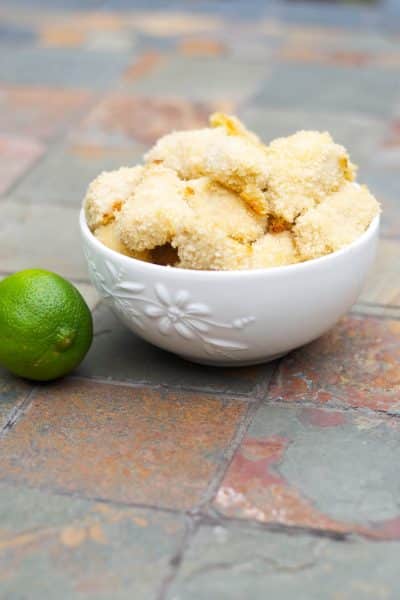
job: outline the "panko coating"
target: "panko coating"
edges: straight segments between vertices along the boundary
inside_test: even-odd
[[[150,261],[151,257],[149,251],[136,252],[132,252],[124,245],[119,236],[117,231],[116,222],[112,221],[106,225],[101,225],[95,229],[94,235],[97,239],[109,248],[124,255],[139,259],[139,260]]]
[[[288,265],[298,262],[299,258],[293,236],[289,231],[284,231],[279,233],[268,233],[254,243],[252,247],[252,253],[248,268],[265,268]]]
[[[210,127],[199,130],[175,132],[162,137],[146,155],[144,166],[126,167],[99,175],[89,186],[84,202],[87,225],[102,243],[120,253],[164,266],[209,270],[261,269],[291,264],[316,258],[335,251],[352,242],[365,231],[381,208],[366,187],[353,182],[356,171],[344,147],[335,143],[329,134],[315,131],[301,131],[288,137],[276,139],[267,146],[234,116],[215,112],[210,118]]]
[[[189,131],[173,132],[161,138],[145,156],[145,160],[150,163],[162,164],[176,171],[182,179],[194,179],[205,175],[210,177],[217,182],[240,195],[257,214],[265,214],[269,211],[265,193],[268,179],[268,164],[265,150],[250,138],[244,135],[228,135],[223,127]]]
[[[265,150],[265,145],[261,141],[259,137],[254,133],[248,130],[245,126],[236,116],[230,115],[225,114],[220,112],[216,112],[211,115],[209,120],[211,127],[222,127],[228,135],[242,136],[246,137],[254,143],[263,146]]]
[[[85,213],[88,226],[93,231],[101,225],[105,225],[114,220],[116,214],[123,206],[140,181],[143,173],[143,167],[139,165],[134,167],[123,167],[117,170],[102,173],[89,185],[84,202]]]
[[[333,192],[337,191],[346,181],[352,181],[355,176],[355,170],[344,147],[334,143],[329,134],[312,131],[301,131],[291,136],[274,140],[267,148],[267,157],[269,170],[267,196],[272,214],[283,219],[289,223],[293,223],[299,215],[312,208]]]
[[[293,229],[297,247],[302,260],[307,260],[319,257],[338,250],[351,243],[365,231],[373,219],[379,212],[379,204],[366,187],[355,183],[348,183],[338,191],[334,193],[323,202],[300,217]]]
[[[209,177],[202,177],[198,179],[188,181],[185,187],[185,200],[195,214],[195,218],[200,218],[212,227],[218,227],[234,239],[240,241],[251,242],[262,236],[266,229],[267,217],[258,215],[242,200],[240,196],[217,183],[213,182]]]
[[[198,219],[189,218],[182,222],[176,234],[172,243],[177,249],[179,260],[178,266],[184,268],[206,270],[234,270],[246,268],[249,259],[251,254],[251,248],[250,244],[244,244],[233,239],[220,228],[211,226],[208,222]]]
[[[129,199],[121,209],[117,222],[117,230],[121,240],[130,251],[137,252],[151,249],[171,242],[176,230],[176,226],[181,220],[188,209],[183,196],[184,184],[173,170],[161,165],[150,165],[143,170],[142,178]]]

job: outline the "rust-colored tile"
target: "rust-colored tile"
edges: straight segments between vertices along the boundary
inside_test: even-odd
[[[192,102],[181,98],[155,98],[138,96],[121,93],[114,93],[105,98],[90,114],[84,121],[78,135],[81,146],[85,139],[91,140],[98,139],[116,139],[120,145],[128,145],[133,138],[146,145],[153,144],[159,137],[173,130],[177,130],[204,127],[207,123],[209,114],[215,110],[233,108],[223,103]]]
[[[346,405],[400,413],[400,321],[351,316],[345,318],[328,333],[316,341],[294,352],[282,360],[270,390],[269,398],[275,400],[279,399],[289,402],[313,402],[326,405]]]
[[[34,139],[18,137],[0,134],[0,194],[5,192],[42,154],[44,151],[44,146],[38,141]]]
[[[191,56],[218,56],[225,53],[226,49],[225,45],[216,39],[204,38],[190,38],[186,39],[182,39],[178,44],[178,48],[183,54]]]
[[[59,131],[60,127],[70,120],[87,106],[91,98],[91,94],[85,91],[75,90],[64,90],[45,87],[9,86],[0,84],[0,131],[43,139],[47,139]]]
[[[212,396],[126,387],[70,380],[41,389],[34,398],[32,406],[24,418],[17,423],[11,435],[3,439],[1,478],[18,482],[24,482],[34,487],[44,487],[77,493],[84,496],[184,509],[194,506],[201,498],[218,466],[224,452],[246,410],[246,403],[231,402]]]
[[[358,415],[353,412],[283,405],[264,405],[259,410],[247,434],[230,465],[214,501],[217,510],[227,516],[289,526],[302,527],[334,532],[339,534],[356,533],[375,539],[400,539],[400,517],[397,500],[398,490],[395,465],[392,458],[398,443],[400,424],[396,417]]]
[[[153,50],[144,53],[136,60],[132,64],[126,68],[123,75],[125,80],[130,82],[135,80],[146,75],[164,63],[166,59],[164,55],[159,52]]]

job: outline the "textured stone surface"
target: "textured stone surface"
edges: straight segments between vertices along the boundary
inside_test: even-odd
[[[216,110],[232,110],[232,103],[213,103],[191,102],[182,98],[155,98],[123,93],[115,93],[107,96],[89,115],[83,123],[79,133],[80,144],[84,144],[85,139],[89,143],[99,139],[111,141],[126,147],[132,144],[132,140],[137,140],[146,146],[151,145],[159,138],[172,130],[193,129],[207,126],[209,114]]]
[[[257,91],[260,82],[268,73],[268,69],[263,62],[247,62],[243,60],[220,57],[205,57],[177,56],[170,59],[150,73],[135,81],[134,90],[144,95],[149,94],[155,97],[170,95],[176,95],[200,101],[244,101]]]
[[[47,139],[58,133],[74,119],[91,101],[91,96],[88,92],[77,90],[63,90],[36,86],[26,87],[0,85],[0,131],[27,136],[31,136],[42,139]]]
[[[377,304],[400,310],[400,263],[399,259],[400,253],[400,241],[394,240],[381,240],[379,246],[378,253],[374,268],[367,280],[365,287],[359,299],[360,302],[370,305],[375,305]]]
[[[386,71],[376,68],[366,68],[362,69],[354,67],[340,68],[336,66],[291,64],[278,64],[265,83],[257,99],[259,105],[267,104],[277,107],[293,107],[293,95],[295,90],[296,106],[313,110],[335,111],[341,113],[354,112],[365,113],[378,116],[384,116],[392,111],[400,94],[400,85],[397,77],[393,77],[392,70]],[[372,94],[370,89],[379,89],[379,94]]]
[[[260,408],[240,447],[236,453],[216,496],[215,505],[222,514],[269,523],[274,523],[343,533],[354,532],[377,538],[400,538],[400,513],[397,501],[400,488],[396,475],[397,465],[390,459],[396,451],[400,423],[396,417],[374,416],[309,407],[274,406],[266,404]]]
[[[73,209],[76,215],[81,204],[88,185],[99,173],[105,170],[112,170],[120,167],[133,165],[140,161],[144,148],[132,141],[128,145],[122,146],[103,139],[81,137],[79,130],[75,130],[66,141],[58,144],[53,149],[13,190],[8,199],[14,203],[29,204],[38,204],[61,205]]]
[[[7,189],[33,165],[43,153],[45,149],[41,143],[31,138],[27,138],[17,137],[0,133],[0,194],[4,193]]]
[[[0,598],[39,600],[56,597],[61,600],[98,598],[104,600],[111,597],[120,600],[135,598],[155,598],[169,570],[169,561],[177,550],[184,531],[183,519],[167,513],[157,513],[146,510],[122,508],[65,496],[52,496],[44,492],[0,484],[0,561],[1,583]]]
[[[117,321],[111,311],[104,305],[100,305],[94,314],[95,336],[91,351],[77,372],[82,376],[99,377],[114,380],[197,389],[220,392],[232,395],[246,395],[252,399],[263,392],[267,387],[276,363],[252,367],[246,367],[233,369],[202,366],[186,361],[179,357],[157,348],[142,340]]]
[[[217,397],[101,384],[70,380],[38,390],[34,396],[31,407],[2,443],[2,469],[0,478],[78,494],[88,497],[179,508],[190,508],[200,501],[218,467],[246,411],[246,404]]]
[[[353,316],[345,318],[328,333],[316,341],[290,354],[282,360],[270,389],[269,397],[287,402],[311,402],[322,405],[363,407],[396,413],[400,412],[399,384],[400,322],[396,320],[383,320]]]
[[[19,378],[15,377],[0,367],[0,430],[4,427],[20,405],[28,396],[31,390],[29,383]]]
[[[180,571],[168,595],[168,600],[207,600],[212,597],[221,600],[241,600],[245,598],[259,600],[283,598],[301,600],[361,599],[366,600],[370,598],[396,600],[398,593],[398,544],[391,542],[376,544],[355,541],[346,543],[306,536],[291,536],[230,525],[228,529],[222,526],[201,528],[187,551]]]
[[[70,278],[87,278],[87,271],[80,243],[78,224],[78,211],[74,208],[46,205],[27,205],[4,201],[1,206],[2,218],[0,222],[1,252],[1,270],[9,272],[26,268],[43,268],[53,271]]]

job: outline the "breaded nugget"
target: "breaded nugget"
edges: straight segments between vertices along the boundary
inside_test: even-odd
[[[222,229],[212,226],[206,221],[204,222],[200,219],[191,217],[181,223],[172,243],[177,249],[180,261],[177,266],[182,268],[212,270],[234,270],[245,268],[251,253],[251,248],[249,244],[244,244],[233,239],[226,234]]]
[[[161,138],[145,157],[146,162],[161,163],[174,170],[184,179],[194,179],[205,175],[240,195],[258,214],[266,214],[268,208],[265,193],[265,189],[267,185],[268,165],[266,154],[263,149],[245,136],[238,136],[228,135],[221,126],[214,129],[206,129],[190,131],[174,132]]]
[[[228,115],[219,112],[215,112],[210,116],[209,120],[211,127],[222,127],[228,135],[242,136],[246,137],[254,143],[265,147],[258,136],[252,132],[248,130],[242,122],[236,117],[232,115]]]
[[[243,201],[239,195],[214,182],[208,177],[202,177],[198,179],[188,181],[185,187],[185,199],[197,217],[201,218],[204,223],[208,222],[211,227],[218,227],[234,239],[241,241],[254,241],[265,233],[267,221],[267,217],[258,215]]]
[[[268,233],[254,243],[252,247],[252,254],[249,263],[249,268],[265,268],[288,265],[298,262],[299,258],[292,234],[288,231],[284,231],[279,233]]]
[[[306,260],[319,257],[337,250],[349,244],[364,232],[372,220],[379,212],[379,204],[366,187],[355,183],[347,183],[338,191],[334,193],[323,202],[300,217],[293,229],[297,248],[302,259]]]
[[[102,173],[89,185],[84,202],[85,214],[89,228],[93,231],[101,225],[105,225],[110,222],[115,218],[115,214],[120,210],[141,179],[143,171],[143,167],[139,165],[135,167],[123,167],[117,170]]]
[[[117,231],[116,223],[114,220],[113,222],[97,227],[94,233],[95,237],[106,246],[111,249],[122,254],[141,260],[148,261],[151,259],[150,255],[148,251],[138,252],[131,252],[122,242]]]
[[[344,147],[334,143],[329,134],[312,131],[301,131],[291,136],[277,139],[268,146],[267,155],[269,170],[267,196],[272,214],[292,224],[298,216],[316,205],[346,182],[354,180],[355,168],[352,164]]]
[[[154,248],[170,242],[175,232],[176,224],[180,222],[188,208],[183,197],[184,184],[173,170],[161,165],[148,165],[143,172],[141,181],[122,208],[117,221],[117,230],[121,240],[130,250],[136,252]]]

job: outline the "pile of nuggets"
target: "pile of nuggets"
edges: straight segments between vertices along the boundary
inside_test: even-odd
[[[292,136],[276,139],[266,146],[235,117],[217,113],[210,116],[210,127],[198,130],[173,132],[159,139],[146,155],[144,164],[100,174],[89,186],[84,204],[87,222],[94,235],[109,248],[128,256],[158,264],[190,269],[227,270],[266,268],[291,264],[319,257],[345,247],[363,233],[379,210],[379,205],[367,188],[354,182],[356,170],[343,146],[336,144],[328,133],[301,130]]]

